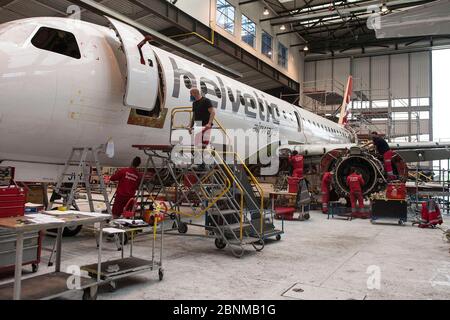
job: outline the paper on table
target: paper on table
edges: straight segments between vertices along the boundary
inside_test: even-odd
[[[38,224],[41,223],[64,223],[64,221],[60,219],[46,215],[40,214],[31,214],[26,216],[28,217],[26,218],[30,218],[31,221]]]
[[[39,208],[44,206],[41,204],[30,203],[26,203],[25,206],[25,207],[34,208]]]
[[[92,217],[105,217],[110,215],[106,214],[105,214],[93,212],[71,211],[73,210],[63,211],[59,211],[56,210],[52,211],[45,211],[44,213],[46,214],[58,216],[59,215],[71,215],[69,214],[78,215],[82,215]]]

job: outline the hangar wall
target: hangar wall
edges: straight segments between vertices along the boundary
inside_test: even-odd
[[[278,27],[271,25],[270,21],[259,22],[263,17],[263,12],[265,7],[262,2],[254,2],[243,5],[239,5],[240,0],[227,0],[235,9],[235,30],[233,35],[216,25],[216,0],[192,0],[186,1],[180,0],[174,5],[176,6],[202,23],[210,27],[223,36],[238,44],[247,51],[269,64],[281,72],[289,76],[295,81],[302,82],[303,78],[304,55],[296,48],[290,48],[291,45],[299,42],[299,37],[292,34],[277,36]],[[256,44],[254,49],[241,39],[241,15],[243,14],[251,19],[256,25]],[[264,31],[268,33],[273,37],[273,54],[271,59],[265,55],[261,53],[262,33]],[[281,67],[277,62],[278,43],[280,42],[289,49],[288,64],[287,68]]]
[[[370,121],[376,129],[388,133],[390,124],[390,135],[392,140],[403,141],[427,141],[432,139],[432,56],[431,51],[422,51],[422,52],[369,56],[310,61],[305,61],[304,83],[317,83],[323,86],[326,81],[331,79],[335,82],[345,85],[348,75],[354,75],[354,94],[351,108],[360,114],[371,113]]]

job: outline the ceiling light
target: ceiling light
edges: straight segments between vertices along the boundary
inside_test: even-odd
[[[305,47],[302,49],[305,51],[309,51],[309,48],[306,44]]]
[[[386,4],[384,3],[382,6],[381,11],[383,12],[387,12],[388,10],[388,8]]]
[[[263,15],[268,16],[270,13],[267,7],[265,7],[264,10]]]
[[[285,25],[281,25],[280,30],[282,31],[286,30],[286,26]]]

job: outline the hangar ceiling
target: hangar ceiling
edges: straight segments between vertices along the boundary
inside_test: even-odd
[[[211,39],[212,30],[180,10],[165,0],[95,0],[103,5],[126,16],[143,25],[175,39],[181,43],[243,75],[239,80],[251,86],[264,91],[269,91],[281,89],[285,92],[298,93],[300,88],[299,83],[290,78],[256,57],[247,52],[234,43],[215,33],[214,44],[208,43],[205,39]],[[56,0],[0,0],[0,23],[29,17],[48,16],[65,17],[69,16],[68,8],[78,1]],[[102,25],[107,25],[106,19],[100,15],[85,9],[81,13],[82,20]],[[203,39],[191,34],[185,34],[194,31],[204,37]],[[172,50],[157,43],[153,43],[165,49]]]
[[[419,48],[424,49],[443,44],[448,45],[450,41],[450,34],[409,37],[399,37],[388,39],[377,39],[374,29],[368,29],[368,19],[374,14],[379,14],[380,18],[408,10],[414,10],[415,7],[438,2],[439,0],[336,0],[263,0],[276,14],[260,20],[269,21],[272,26],[279,28],[284,25],[286,30],[277,32],[278,35],[296,33],[305,40],[291,46],[303,50],[306,43],[309,50],[306,59],[319,56],[325,57],[364,54],[368,52],[407,51],[413,51]],[[259,0],[241,0],[240,4],[244,5]]]

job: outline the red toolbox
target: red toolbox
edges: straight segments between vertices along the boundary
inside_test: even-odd
[[[0,187],[0,218],[5,217],[23,216],[25,212],[26,194],[26,190],[15,185],[11,185],[13,186]]]
[[[407,195],[406,188],[406,184],[404,183],[397,182],[393,182],[388,184],[386,192],[386,198],[392,200],[405,200]]]

